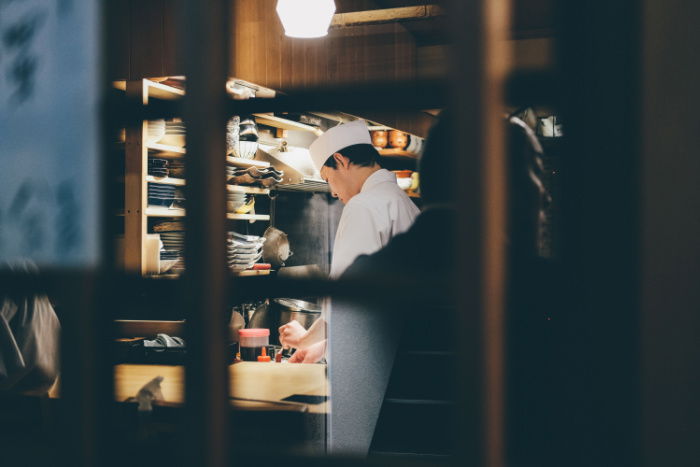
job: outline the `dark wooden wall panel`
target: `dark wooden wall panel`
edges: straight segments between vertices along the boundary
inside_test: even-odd
[[[275,9],[276,0],[239,0],[232,3],[231,75],[277,90],[288,91],[326,85],[415,79],[416,73],[416,45],[412,35],[399,23],[358,27],[332,31],[324,38],[307,40],[286,37]],[[110,31],[117,38],[112,42],[118,46],[110,60],[114,60],[113,79],[134,79],[183,74],[182,33],[179,21],[181,0],[128,0],[119,14],[110,18]],[[362,116],[424,137],[433,120],[421,114],[386,113]],[[377,7],[373,2],[366,0],[338,1],[338,11],[354,11]]]
[[[131,30],[130,24],[131,6],[130,2],[120,2],[118,6],[114,6],[110,7],[107,28],[109,37],[108,40],[110,51],[108,70],[110,78],[117,79],[125,79],[129,76],[130,64]]]
[[[180,22],[179,9],[181,4],[181,0],[162,0],[164,3],[162,12],[163,16],[163,75],[184,75],[184,62],[182,54],[182,48],[184,44],[184,40],[179,23]]]
[[[151,76],[161,76],[165,74],[164,65],[164,33],[163,29],[164,19],[164,8],[172,6],[165,0],[130,0],[131,16],[130,20],[131,32],[130,57],[130,72],[129,79],[136,79]]]
[[[276,0],[242,0],[234,2],[232,23],[234,30],[233,37],[231,75],[280,90],[303,89],[319,85],[412,79],[415,75],[415,40],[401,25],[393,24],[349,28],[331,31],[327,37],[316,39],[296,39],[286,37],[275,10]],[[366,8],[372,2],[354,2],[358,9]]]

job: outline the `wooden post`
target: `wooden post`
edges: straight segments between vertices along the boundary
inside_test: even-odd
[[[124,241],[124,261],[125,267],[128,272],[144,274],[146,266],[146,251],[147,221],[146,217],[147,197],[147,185],[146,181],[148,152],[146,141],[148,123],[146,121],[126,128],[125,162]],[[127,97],[141,101],[144,105],[148,103],[148,94],[145,80],[127,81],[126,88]]]

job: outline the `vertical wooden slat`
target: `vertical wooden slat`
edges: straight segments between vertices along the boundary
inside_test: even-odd
[[[641,168],[641,263],[642,360],[641,453],[642,465],[648,467],[660,465],[693,466],[700,458],[700,444],[697,436],[700,431],[700,338],[700,290],[697,286],[700,273],[700,187],[697,180],[700,164],[697,152],[700,143],[695,106],[688,104],[700,102],[700,37],[697,33],[697,19],[700,15],[700,3],[675,0],[669,3],[643,2],[642,21],[643,63]]]
[[[184,104],[188,152],[187,165],[186,218],[185,283],[186,299],[184,303],[187,322],[188,361],[186,368],[186,407],[188,415],[187,433],[189,442],[187,463],[191,465],[224,466],[227,462],[227,450],[231,444],[228,434],[228,376],[226,358],[226,328],[223,324],[226,289],[225,238],[225,108],[226,98],[225,85],[228,71],[229,19],[229,0],[208,1],[205,9],[199,0],[186,0],[184,4],[185,62],[188,88]]]
[[[146,183],[148,151],[146,146],[147,122],[129,125],[126,129],[125,162],[124,239],[124,263],[127,271],[144,275],[146,271],[146,253],[145,249],[147,230],[145,211],[147,206]],[[139,102],[148,104],[148,96],[144,80],[127,81],[127,96]]]
[[[639,293],[639,227],[640,121],[640,52],[643,42],[640,36],[640,1],[624,0],[610,3],[604,10],[586,2],[564,2],[558,61],[562,71],[563,119],[567,127],[562,164],[562,260],[566,273],[565,311],[560,318],[559,357],[566,372],[556,393],[561,405],[557,445],[559,462],[574,466],[597,465],[638,466],[641,462],[639,455]],[[571,452],[581,453],[572,460]]]
[[[508,49],[504,49],[508,14],[507,1],[484,0],[469,2],[453,0],[447,4],[452,44],[450,84],[452,93],[454,147],[461,149],[465,157],[458,157],[453,182],[458,187],[459,215],[457,232],[459,249],[457,284],[459,311],[458,341],[464,344],[459,357],[458,392],[460,396],[458,413],[459,453],[463,465],[504,466],[503,407],[503,360],[504,332],[503,321],[505,226],[505,170],[501,112],[503,107],[501,94]]]

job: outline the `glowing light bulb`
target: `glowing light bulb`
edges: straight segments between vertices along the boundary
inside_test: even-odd
[[[316,38],[326,36],[336,8],[334,0],[278,0],[276,10],[285,30],[285,35],[297,38]]]

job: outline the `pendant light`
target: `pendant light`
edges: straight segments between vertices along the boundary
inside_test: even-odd
[[[276,10],[284,27],[286,36],[298,38],[314,38],[326,36],[336,8],[334,0],[278,0]]]

